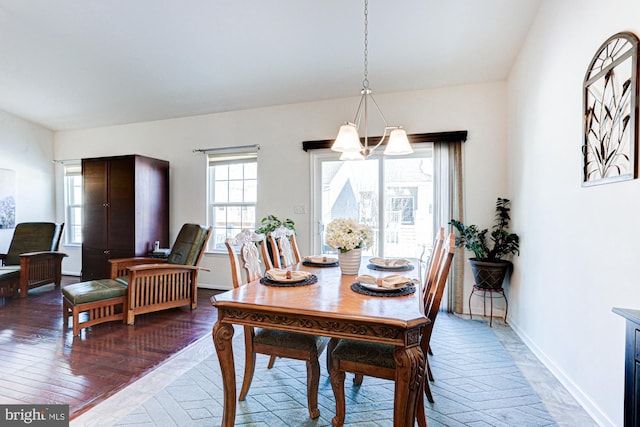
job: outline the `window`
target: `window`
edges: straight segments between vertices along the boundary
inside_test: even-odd
[[[212,236],[209,242],[209,250],[225,250],[224,242],[226,238],[235,236],[244,228],[254,229],[256,221],[257,179],[257,151],[244,152],[226,152],[218,154],[213,150],[208,155],[208,224],[213,226]]]
[[[65,216],[65,244],[75,244],[80,245],[82,242],[82,197],[83,193],[82,188],[82,182],[81,165],[78,163],[64,165],[64,184]]]
[[[364,253],[368,255],[385,256],[407,256],[420,257],[426,246],[433,242],[433,146],[428,144],[427,148],[417,148],[412,155],[397,157],[385,157],[375,156],[363,161],[337,161],[335,153],[314,153],[315,193],[315,219],[320,228],[315,231],[314,250],[329,253],[334,251],[324,244],[324,227],[335,218],[353,218],[372,227],[374,231],[374,247]]]

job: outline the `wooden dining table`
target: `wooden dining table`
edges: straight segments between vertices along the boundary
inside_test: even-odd
[[[224,392],[224,411],[222,421],[222,427],[234,426],[236,411],[236,379],[232,343],[235,325],[243,325],[304,333],[323,336],[390,344],[396,347],[394,354],[396,369],[394,404],[394,427],[413,427],[415,403],[425,374],[425,361],[420,345],[421,330],[429,321],[424,315],[420,302],[420,285],[415,285],[417,292],[404,296],[371,296],[357,293],[350,288],[357,276],[341,275],[340,267],[325,267],[307,266],[300,263],[289,269],[307,271],[317,276],[317,283],[302,286],[282,287],[265,285],[256,280],[238,288],[213,296],[210,302],[218,309],[218,316],[212,334],[221,369]],[[359,273],[381,278],[393,274],[402,274],[408,277],[416,277],[418,268],[411,271],[382,271],[368,268],[368,258],[364,258]]]

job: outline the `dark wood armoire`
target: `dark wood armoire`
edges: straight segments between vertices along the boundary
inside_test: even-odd
[[[169,247],[169,162],[139,155],[127,155],[110,157],[82,159],[83,194],[82,257],[82,281],[109,277],[109,259],[139,256],[145,256],[153,249],[155,241],[159,241],[161,247]]]

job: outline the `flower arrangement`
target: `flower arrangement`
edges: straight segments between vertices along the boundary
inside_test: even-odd
[[[332,248],[338,250],[342,253],[359,248],[366,249],[371,246],[373,238],[373,233],[371,228],[367,225],[357,223],[354,219],[348,218],[338,218],[330,222],[327,227],[326,236],[326,244]]]

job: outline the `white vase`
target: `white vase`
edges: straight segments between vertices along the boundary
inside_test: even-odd
[[[338,256],[340,269],[343,275],[356,275],[358,274],[361,262],[361,249],[354,249],[347,252],[339,252]]]

